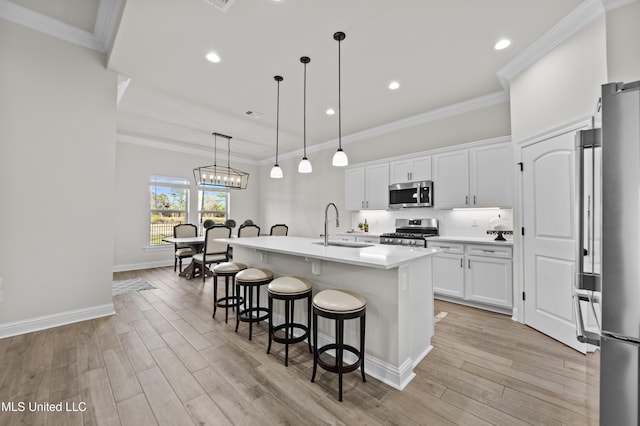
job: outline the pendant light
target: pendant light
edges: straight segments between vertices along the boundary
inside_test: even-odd
[[[283,77],[277,75],[273,77],[277,83],[277,105],[276,128],[276,156],[275,163],[270,172],[270,177],[277,179],[283,178],[283,172],[278,163],[278,156],[279,134],[279,89],[280,83],[283,79]]]
[[[300,57],[300,62],[304,64],[304,75],[303,116],[303,157],[298,165],[298,173],[312,173],[312,164],[308,159],[306,155],[306,65],[310,62],[310,58],[306,56]]]
[[[332,166],[343,167],[348,165],[348,158],[346,154],[342,149],[341,142],[341,65],[340,61],[341,57],[340,50],[341,41],[345,39],[346,36],[344,32],[336,32],[333,36],[334,40],[338,41],[338,111],[339,133],[338,137],[339,143],[339,147],[333,157],[332,162]]]

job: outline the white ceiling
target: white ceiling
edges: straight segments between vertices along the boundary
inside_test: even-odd
[[[574,10],[596,0],[280,0],[235,0],[225,12],[205,0],[126,0],[108,61],[108,68],[131,78],[118,107],[118,134],[143,140],[166,142],[186,148],[211,151],[214,131],[232,136],[232,156],[258,161],[270,158],[275,154],[276,91],[275,74],[285,77],[280,86],[280,155],[302,149],[303,119],[303,66],[298,59],[304,55],[312,58],[307,68],[307,146],[336,141],[338,133],[338,115],[326,116],[325,109],[338,106],[338,43],[332,38],[335,30],[347,33],[342,45],[342,137],[504,90],[497,71],[520,58],[522,53]],[[85,11],[97,12],[97,3],[120,3],[120,0],[57,0],[53,2],[14,0],[11,2],[86,30],[95,19]],[[494,43],[503,36],[512,40],[512,46],[502,51],[493,50]],[[217,65],[205,61],[205,53],[214,50],[223,58]],[[394,92],[386,87],[394,79],[402,85]],[[246,110],[262,113],[260,119],[245,116]]]

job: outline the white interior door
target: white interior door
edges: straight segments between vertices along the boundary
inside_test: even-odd
[[[524,307],[525,323],[534,328],[582,352],[586,352],[586,345],[577,341],[572,306],[572,298],[575,276],[575,178],[574,147],[575,131],[573,130],[525,147],[522,151],[523,167],[523,224],[526,232],[523,238],[524,254],[524,286],[525,296]]]

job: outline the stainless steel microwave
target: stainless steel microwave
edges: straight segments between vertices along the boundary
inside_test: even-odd
[[[433,199],[433,182],[429,180],[425,181],[420,181],[404,183],[401,183],[389,185],[389,208],[394,209],[418,207],[432,207]]]

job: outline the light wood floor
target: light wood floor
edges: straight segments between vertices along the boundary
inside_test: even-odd
[[[114,274],[115,279],[142,277],[158,288],[114,297],[117,315],[0,340],[0,402],[68,402],[70,408],[86,402],[86,412],[28,412],[0,411],[0,424],[121,425],[259,424],[442,425],[597,424],[597,404],[591,397],[596,394],[597,380],[586,367],[584,356],[506,316],[437,301],[435,309],[449,314],[437,323],[432,352],[417,366],[415,378],[402,393],[372,378],[363,384],[357,371],[345,376],[344,403],[337,402],[337,376],[320,370],[315,383],[310,383],[312,357],[303,343],[291,347],[289,368],[284,368],[282,345],[275,344],[270,355],[266,355],[266,325],[254,329],[254,340],[249,342],[246,323],[236,335],[231,321],[226,326],[222,309],[211,319],[212,283],[178,278],[170,267]]]

